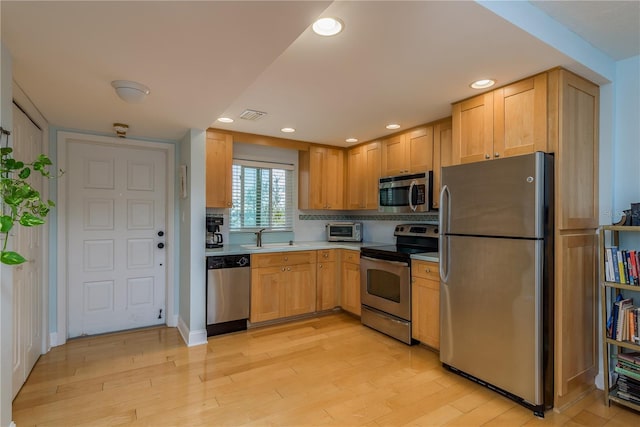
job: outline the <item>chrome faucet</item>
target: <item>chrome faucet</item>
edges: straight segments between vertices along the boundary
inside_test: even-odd
[[[254,233],[256,234],[256,246],[258,247],[262,247],[262,234],[266,229],[267,228],[262,228],[264,229],[260,229],[258,232]]]

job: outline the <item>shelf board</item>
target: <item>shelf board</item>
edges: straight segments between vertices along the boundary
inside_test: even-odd
[[[608,399],[622,405],[633,409],[637,411],[640,411],[640,405],[634,403],[627,400],[621,398],[616,395],[617,390],[617,386],[611,389],[609,394]]]
[[[626,348],[632,350],[639,351],[640,349],[640,344],[633,343],[628,341],[619,341],[615,339],[610,338],[606,338],[607,345],[608,344],[615,345],[617,346]]]
[[[640,226],[616,226],[610,225],[612,226],[602,226],[603,231],[604,230],[613,231],[623,231],[640,232]]]
[[[633,285],[614,282],[603,281],[602,284],[603,285],[610,288],[620,289],[624,289],[634,291],[640,291],[640,285]]]

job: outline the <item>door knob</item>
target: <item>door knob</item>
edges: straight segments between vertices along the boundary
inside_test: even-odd
[[[165,244],[161,242],[157,244],[157,246],[159,249],[163,249],[165,245]]]
[[[164,232],[162,231],[158,231],[157,235],[160,237],[164,236]]]

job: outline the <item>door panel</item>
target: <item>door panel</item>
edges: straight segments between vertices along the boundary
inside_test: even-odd
[[[542,403],[542,266],[542,241],[535,240],[446,236],[448,252],[442,273],[440,305],[441,315],[441,331],[440,360],[448,364],[537,404]]]
[[[164,323],[166,266],[164,249],[157,246],[160,241],[157,232],[166,230],[165,212],[166,200],[166,155],[163,151],[114,146],[102,146],[75,141],[68,144],[69,167],[66,174],[69,198],[68,203],[68,226],[71,231],[68,238],[69,255],[68,259],[69,337],[115,331]]]
[[[8,245],[26,258],[28,262],[12,267],[13,297],[13,319],[12,392],[13,398],[18,393],[39,357],[45,350],[43,309],[44,299],[44,289],[42,280],[44,255],[43,238],[46,229],[45,226],[33,227],[24,227],[16,225],[12,230]],[[35,160],[42,151],[42,131],[18,108],[13,106],[13,138],[14,158],[28,162]],[[28,179],[29,183],[42,194],[44,187],[41,175],[34,172]]]
[[[544,193],[545,185],[543,153],[536,153],[531,155],[508,158],[491,161],[446,167],[442,169],[443,199],[444,204],[441,208],[443,220],[442,232],[453,234],[468,234],[477,235],[539,238],[544,236]]]

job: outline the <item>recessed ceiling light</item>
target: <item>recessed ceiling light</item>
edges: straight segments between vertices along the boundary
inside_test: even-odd
[[[290,127],[283,127],[285,128],[281,128],[281,131],[285,133],[291,133],[295,132],[295,129]]]
[[[341,20],[335,18],[327,17],[316,20],[312,26],[313,31],[317,34],[323,36],[332,36],[337,34],[341,32],[344,26]]]
[[[386,125],[386,129],[392,130],[399,129],[401,126],[398,124],[393,123],[391,124]]]
[[[223,123],[231,123],[235,121],[231,118],[227,117],[221,117],[216,120]]]
[[[358,139],[356,138],[347,138],[345,141],[345,142],[350,143],[354,143],[358,142]]]
[[[488,88],[494,85],[495,81],[491,79],[482,79],[480,80],[475,81],[469,85],[471,86],[469,87],[476,89],[483,89]]]

